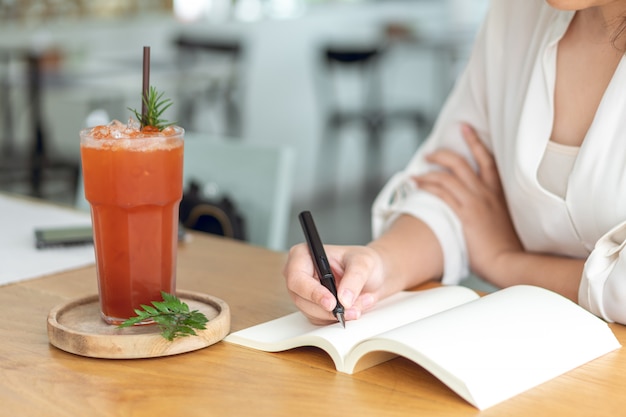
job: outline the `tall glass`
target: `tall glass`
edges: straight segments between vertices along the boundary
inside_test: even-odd
[[[174,293],[176,285],[176,270],[178,211],[182,193],[184,130],[175,126],[156,133],[125,132],[120,122],[117,127],[101,126],[91,129],[85,129],[80,132],[80,146],[85,195],[90,204],[93,227],[100,303],[102,317],[107,323],[118,324],[135,315],[134,310],[161,298],[161,291]]]

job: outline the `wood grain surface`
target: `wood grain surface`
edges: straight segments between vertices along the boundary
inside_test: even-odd
[[[188,353],[148,359],[120,360],[97,359],[71,354],[50,344],[47,333],[47,316],[55,306],[97,293],[95,266],[0,287],[0,416],[36,416],[184,416],[378,416],[526,416],[539,417],[620,416],[626,408],[626,354],[623,348],[487,410],[479,411],[464,401],[422,368],[409,361],[398,358],[351,376],[337,373],[330,358],[318,349],[302,348],[280,353],[259,352],[222,342]],[[286,290],[282,273],[286,255],[222,238],[193,234],[193,241],[180,245],[177,277],[179,290],[210,294],[225,301],[231,309],[231,331],[237,330],[291,313],[296,310]],[[626,340],[626,327],[612,323],[611,327],[623,345]]]

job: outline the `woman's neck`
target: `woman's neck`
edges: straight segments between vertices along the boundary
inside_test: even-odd
[[[598,44],[607,43],[611,43],[623,52],[626,48],[626,33],[620,33],[620,29],[624,27],[626,16],[626,2],[622,1],[617,1],[605,5],[592,7],[577,11],[573,24],[578,26],[578,33],[584,34],[588,41]]]

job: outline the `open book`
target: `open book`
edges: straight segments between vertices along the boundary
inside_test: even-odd
[[[399,355],[410,359],[430,372],[475,407],[484,409],[558,376],[621,346],[606,323],[564,297],[539,287],[515,286],[481,297],[470,289],[458,286],[445,286],[421,291],[399,293],[385,300],[358,320],[347,322],[345,330],[338,323],[325,326],[314,326],[299,312],[233,333],[224,339],[228,342],[264,351],[277,352],[303,346],[316,346],[329,353],[338,371],[351,374],[375,365]]]

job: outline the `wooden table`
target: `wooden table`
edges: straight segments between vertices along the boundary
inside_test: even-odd
[[[621,349],[503,403],[480,413],[419,366],[400,358],[351,376],[337,373],[329,357],[314,348],[303,348],[281,353],[259,352],[222,342],[198,351],[164,358],[137,360],[92,359],[67,353],[50,345],[46,334],[46,316],[55,305],[96,292],[95,266],[0,287],[0,416],[259,416],[340,415],[371,416],[421,415],[472,416],[620,416],[626,408],[626,351]],[[281,271],[286,255],[216,237],[193,235],[192,241],[179,247],[178,288],[203,292],[224,299],[232,308],[232,330],[238,330],[295,311],[285,289]],[[626,343],[626,326],[611,325],[622,344]]]

